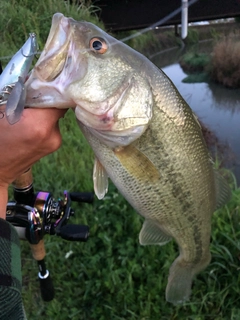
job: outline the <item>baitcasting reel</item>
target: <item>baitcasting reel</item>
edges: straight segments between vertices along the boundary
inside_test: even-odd
[[[70,217],[74,215],[74,212],[70,205],[72,201],[91,203],[93,202],[93,193],[69,193],[65,190],[63,199],[55,200],[49,192],[41,191],[32,195],[34,202],[32,206],[23,204],[19,201],[15,202],[8,202],[6,215],[7,219],[16,229],[20,239],[27,239],[30,244],[38,244],[45,234],[53,235],[55,234],[66,240],[75,241],[87,241],[89,234],[89,227],[85,225],[81,225],[67,224]],[[22,198],[21,191],[16,195],[16,188],[15,190],[15,198]]]
[[[44,301],[51,301],[54,297],[54,287],[49,272],[46,268],[44,257],[46,256],[43,238],[45,234],[61,236],[64,240],[77,241],[87,241],[89,234],[89,227],[86,225],[67,224],[70,218],[75,213],[71,207],[71,201],[88,203],[92,203],[94,198],[94,193],[74,192],[70,193],[64,191],[63,199],[55,200],[51,193],[42,191],[34,193],[31,168],[13,182],[14,190],[14,197],[15,201],[7,202],[6,220],[16,228],[20,239],[28,240],[29,241],[33,257],[37,262],[39,271],[38,276],[40,283],[41,294]]]

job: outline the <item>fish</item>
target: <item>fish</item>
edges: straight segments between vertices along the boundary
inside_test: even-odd
[[[176,305],[189,300],[194,276],[209,265],[211,258],[210,245],[212,214],[229,199],[230,192],[227,183],[214,169],[197,118],[171,81],[165,74],[144,56],[91,23],[68,18],[57,12],[52,19],[52,25],[44,48],[26,83],[26,106],[46,108],[52,107],[73,109],[82,132],[95,153],[93,176],[94,189],[99,200],[104,197],[108,189],[108,179],[110,178],[124,197],[144,219],[139,238],[140,245],[164,245],[174,238],[179,248],[179,254],[170,268],[166,290],[166,300]]]
[[[24,84],[27,78],[33,59],[38,47],[36,33],[30,33],[29,37],[22,47],[18,51],[11,59],[0,75],[0,105],[6,104],[5,112],[7,120],[10,124],[14,124],[20,120],[25,105],[26,93]]]

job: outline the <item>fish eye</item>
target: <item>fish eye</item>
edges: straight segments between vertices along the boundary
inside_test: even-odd
[[[90,40],[90,49],[96,53],[98,53],[102,54],[106,52],[108,48],[107,43],[101,38],[100,38],[95,37]]]

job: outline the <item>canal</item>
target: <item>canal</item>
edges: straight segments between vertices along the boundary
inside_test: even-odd
[[[156,53],[149,59],[155,64],[162,69],[175,85],[183,97],[203,124],[216,136],[218,143],[222,145],[220,158],[222,159],[224,166],[232,170],[236,177],[238,185],[240,187],[240,90],[228,89],[220,85],[213,83],[184,83],[183,80],[188,76],[182,69],[178,62],[179,58],[181,55],[181,49],[176,48],[162,52]]]

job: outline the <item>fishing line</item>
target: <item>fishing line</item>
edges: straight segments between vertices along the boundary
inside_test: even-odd
[[[168,15],[158,21],[150,26],[141,30],[142,31],[137,32],[134,34],[126,37],[120,40],[120,41],[125,42],[131,39],[141,35],[142,34],[151,30],[162,25],[169,20],[182,11],[182,7],[179,7],[179,8],[175,10]],[[199,0],[191,0],[188,4],[188,8],[192,5],[198,1]]]
[[[141,30],[142,31],[137,32],[134,34],[126,37],[118,41],[125,42],[138,36],[142,35],[142,34],[152,30],[157,27],[161,26],[162,25],[169,20],[182,11],[182,6],[181,6],[166,16],[150,26]],[[188,8],[199,0],[192,0],[187,3]],[[0,60],[7,60],[11,58],[12,58],[13,54],[12,56],[6,56],[0,57]],[[34,54],[41,54],[41,51],[38,51]],[[116,42],[117,44],[117,41]]]

